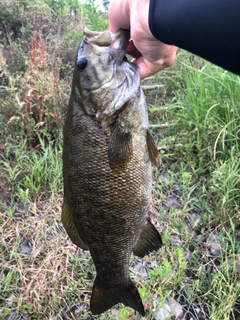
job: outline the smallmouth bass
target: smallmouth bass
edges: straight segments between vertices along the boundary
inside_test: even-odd
[[[128,270],[131,254],[142,257],[152,251],[160,248],[162,244],[160,235],[151,222],[148,213],[151,199],[152,177],[151,163],[159,167],[160,161],[159,154],[148,128],[148,117],[144,95],[140,86],[140,79],[138,67],[125,59],[125,51],[127,47],[129,38],[129,31],[121,29],[114,33],[108,31],[102,32],[84,31],[84,36],[78,51],[73,77],[72,88],[64,131],[63,164],[64,188],[64,200],[62,210],[62,218],[63,224],[72,242],[81,248],[90,251],[97,273],[94,283],[90,303],[90,307],[93,314],[100,314],[120,302],[144,315],[144,309],[141,298],[136,287],[130,278]]]

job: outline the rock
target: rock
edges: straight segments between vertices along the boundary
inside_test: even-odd
[[[210,235],[209,239],[207,241],[207,246],[211,254],[216,257],[220,256],[221,252],[221,247],[220,245],[221,241],[221,237],[220,235],[216,235],[212,234],[214,235]]]
[[[237,273],[239,273],[240,275],[240,263],[237,263]]]
[[[171,236],[171,244],[174,245],[181,245],[182,242],[181,241],[180,237],[176,236]]]
[[[25,239],[21,244],[18,249],[18,250],[20,253],[29,255],[31,253],[32,249],[32,247],[30,243],[29,239]]]
[[[7,298],[6,299],[6,303],[8,307],[12,307],[15,301],[15,297],[16,298],[14,294],[12,294]]]
[[[175,317],[174,319],[183,319],[184,315],[184,312],[182,307],[176,300],[171,297],[170,297],[167,299],[170,307],[173,312]]]
[[[194,319],[201,320],[206,320],[207,318],[206,319],[206,314],[202,312],[200,308],[198,307],[193,307],[195,317],[193,319],[191,316],[190,320],[196,320]]]
[[[7,320],[17,320],[18,318],[18,316],[17,312],[14,312],[10,314],[6,319]]]
[[[78,316],[79,318],[80,316],[84,311],[86,309],[86,305],[84,304],[78,306],[77,307],[74,311],[74,315],[77,319]]]
[[[155,320],[169,320],[167,319],[175,320],[179,320],[184,319],[184,312],[181,305],[174,299],[172,297],[168,297],[164,302],[162,306],[158,309],[157,310],[155,314]]]
[[[169,318],[172,314],[170,306],[165,302],[164,303],[155,313],[155,320],[165,320],[169,319]]]
[[[147,266],[145,262],[144,261],[140,261],[138,260],[134,263],[133,268],[133,272],[138,275],[138,278],[142,280],[142,279],[146,278],[148,274],[147,273]]]

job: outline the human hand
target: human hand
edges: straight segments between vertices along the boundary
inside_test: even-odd
[[[133,58],[132,62],[139,66],[141,79],[151,75],[167,67],[169,67],[174,63],[178,47],[167,45],[158,40],[152,35],[148,24],[149,0],[111,0],[108,11],[109,25],[110,31],[114,32],[120,28],[129,29],[131,34],[131,40],[129,43],[126,53],[130,54]]]

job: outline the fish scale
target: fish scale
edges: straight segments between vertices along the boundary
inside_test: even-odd
[[[151,198],[152,175],[151,161],[158,165],[159,155],[148,129],[148,119],[144,96],[139,83],[139,72],[137,67],[128,62],[124,61],[124,54],[127,44],[128,33],[122,29],[115,33],[106,32],[93,34],[89,31],[85,31],[85,35],[78,52],[78,56],[73,77],[72,90],[66,120],[64,132],[63,165],[64,187],[64,200],[62,212],[62,220],[65,228],[71,240],[79,247],[90,251],[96,270],[96,278],[94,282],[90,304],[92,313],[98,314],[107,310],[120,301],[136,310],[144,316],[144,309],[137,289],[130,279],[128,270],[131,253],[141,256],[159,248],[162,243],[159,233],[151,223],[148,214]],[[108,73],[105,78],[102,74],[103,70]],[[122,61],[118,55],[122,51]]]

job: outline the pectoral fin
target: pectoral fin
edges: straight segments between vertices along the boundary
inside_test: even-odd
[[[61,219],[62,217],[62,222],[67,233],[72,242],[80,248],[85,250],[89,250],[87,246],[82,239],[79,234],[73,220],[70,208],[66,200],[64,199],[62,210],[62,214]]]
[[[137,311],[143,316],[145,315],[144,309],[141,298],[136,287],[130,279],[127,283],[121,286],[111,287],[107,287],[102,285],[97,275],[94,283],[90,304],[91,311],[94,315],[102,313],[106,311],[116,304],[121,303],[132,308]]]
[[[154,139],[148,129],[147,132],[147,143],[149,155],[150,159],[152,163],[153,164],[157,167],[159,167],[161,163],[161,159],[157,148]]]
[[[132,136],[130,126],[120,124],[117,120],[113,128],[109,143],[108,150],[108,156],[109,164],[111,169],[115,169],[124,167],[130,160],[132,155]]]
[[[158,250],[162,245],[162,240],[160,234],[151,222],[149,217],[149,219],[147,219],[147,223],[144,228],[138,241],[138,242],[133,251],[133,254],[140,257],[143,257],[149,253],[155,250]]]

